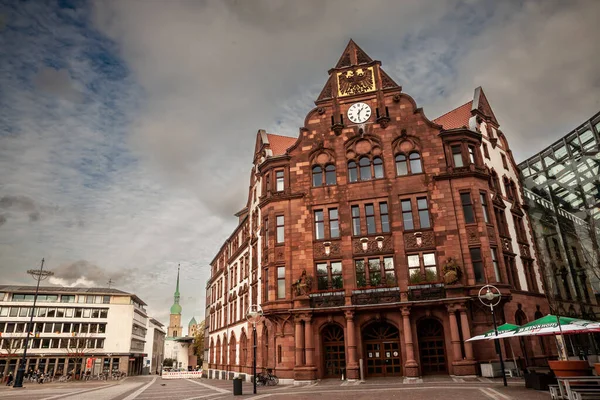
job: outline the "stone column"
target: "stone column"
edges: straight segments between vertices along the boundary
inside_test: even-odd
[[[301,319],[297,317],[295,321],[295,366],[300,366],[304,364],[304,333]]]
[[[304,321],[305,325],[305,344],[306,366],[314,366],[314,338],[313,334],[311,316],[307,316]]]
[[[346,325],[347,344],[348,348],[347,353],[348,357],[348,361],[346,365],[346,379],[353,380],[360,379],[359,365],[357,361],[357,356],[356,335],[354,321],[354,311],[346,311],[345,314],[346,321],[347,327]]]
[[[447,306],[450,325],[451,331],[451,340],[453,352],[454,361],[462,361],[463,358],[462,353],[459,332],[455,311],[457,309],[453,306]]]
[[[471,337],[468,318],[467,313],[465,308],[461,308],[460,311],[461,325],[465,351],[465,356],[467,360],[472,360],[474,359],[472,342],[467,342]]]
[[[410,308],[405,307],[401,309],[403,320],[403,331],[405,346],[405,350],[407,359],[405,365],[405,376],[410,377],[416,377],[420,375],[419,367],[415,359],[414,351],[414,347],[412,333],[412,327],[410,321]]]
[[[454,357],[454,361],[452,362],[453,374],[459,376],[475,376],[477,373],[477,363],[473,358],[473,351],[471,343],[464,342],[465,353],[465,357],[463,357],[457,319],[455,311],[460,311],[461,317],[461,328],[463,336],[463,340],[470,338],[470,333],[466,311],[464,305],[453,305],[448,307],[450,327],[451,327],[451,338]]]

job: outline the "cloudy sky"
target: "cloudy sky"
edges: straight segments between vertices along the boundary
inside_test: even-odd
[[[519,162],[555,140],[600,110],[600,1],[494,1],[460,0],[226,1],[16,1],[0,0],[0,254],[2,284],[34,283],[24,272],[46,258],[46,266],[56,272],[55,284],[104,285],[111,278],[117,288],[135,292],[148,303],[151,314],[167,323],[177,267],[181,263],[183,320],[203,316],[205,282],[209,275],[208,264],[237,222],[233,214],[245,205],[255,135],[259,128],[294,137],[350,37],[373,58],[383,61],[383,68],[420,104],[431,119],[470,100],[475,87],[482,84]]]

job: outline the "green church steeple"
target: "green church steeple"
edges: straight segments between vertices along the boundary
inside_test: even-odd
[[[180,304],[179,303],[180,299],[179,284],[179,276],[180,268],[178,264],[178,270],[176,288],[174,295],[174,303],[171,307],[170,310],[170,314],[181,314],[182,308]]]

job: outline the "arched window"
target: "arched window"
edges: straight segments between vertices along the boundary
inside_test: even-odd
[[[247,342],[247,338],[245,332],[242,332],[240,339],[240,358],[239,365],[241,366],[245,366],[247,362],[247,346],[248,348]]]
[[[376,179],[383,178],[384,174],[383,173],[383,163],[381,158],[377,157],[376,156],[373,160],[374,170],[374,178]]]
[[[227,365],[227,343],[227,339],[225,335],[222,344],[222,354],[221,352],[222,358],[222,362],[220,362],[224,365]]]
[[[235,365],[237,361],[236,358],[236,351],[237,345],[235,337],[235,335],[232,335],[230,339],[229,346],[229,361],[231,365]]]
[[[322,186],[323,182],[323,178],[322,169],[321,167],[317,165],[312,168],[312,173],[313,187],[318,187]]]
[[[363,181],[372,179],[371,170],[371,162],[369,158],[367,157],[363,157],[359,160],[360,172],[360,179]]]
[[[215,358],[215,364],[219,364],[221,361],[221,346],[220,337],[218,337],[216,345]]]
[[[325,167],[325,184],[328,185],[336,185],[336,168],[334,165],[330,164]]]
[[[358,180],[358,172],[356,163],[353,161],[349,161],[348,164],[348,176],[349,182],[357,182]]]
[[[398,154],[396,157],[396,172],[398,176],[407,175],[408,173],[408,167],[406,157],[404,154]]]
[[[209,364],[212,360],[212,363],[216,363],[215,351],[214,346],[214,341],[212,338],[211,340],[209,354]]]
[[[413,152],[409,154],[410,166],[410,170],[412,174],[421,173],[422,173],[422,167],[420,154],[417,152]]]

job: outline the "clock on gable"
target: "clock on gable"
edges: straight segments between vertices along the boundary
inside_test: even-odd
[[[351,105],[347,112],[347,116],[351,122],[360,124],[368,121],[371,115],[371,109],[369,105],[365,103],[359,102]]]

